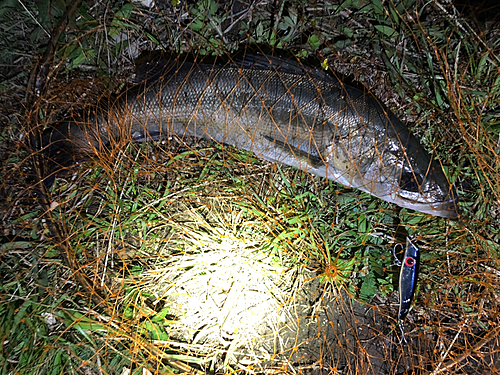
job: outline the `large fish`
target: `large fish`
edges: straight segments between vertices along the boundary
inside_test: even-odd
[[[126,88],[121,94],[101,100],[90,113],[82,114],[78,121],[67,121],[46,132],[42,140],[42,153],[48,158],[51,171],[57,171],[77,155],[91,155],[100,150],[114,139],[128,134],[136,141],[155,140],[173,135],[203,138],[254,152],[259,158],[288,165],[360,190],[403,207],[442,217],[455,218],[458,214],[456,194],[438,165],[403,124],[370,93],[347,83],[328,72],[304,66],[297,61],[260,55],[244,55],[222,58],[196,58],[180,55],[175,59],[142,65],[141,70],[150,70],[141,83]],[[52,175],[47,177],[47,181],[54,180]]]

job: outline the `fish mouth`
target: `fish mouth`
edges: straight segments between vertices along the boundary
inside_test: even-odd
[[[450,200],[443,202],[436,203],[431,206],[431,210],[427,211],[428,213],[442,217],[451,219],[455,219],[459,217],[460,212],[458,204],[458,199],[450,199]]]
[[[458,204],[459,200],[454,189],[447,194],[445,199],[434,200],[428,199],[409,199],[408,194],[398,194],[399,201],[398,205],[418,211],[436,216],[452,219],[456,219],[460,214],[460,212]]]
[[[417,211],[435,216],[452,219],[456,219],[460,215],[460,211],[458,205],[458,200],[446,200],[448,201],[432,202],[416,202],[404,201],[404,203],[394,202],[395,203],[402,207],[411,209]]]
[[[459,199],[456,191],[454,187],[450,186],[446,199],[440,202],[436,202],[432,205],[435,210],[440,213],[438,215],[446,218],[455,219],[460,215],[460,211],[458,203],[459,203]]]
[[[398,198],[403,202],[400,206],[409,208],[436,216],[453,219],[456,219],[460,214],[458,203],[459,201],[458,196],[454,187],[443,183],[439,184],[438,183],[426,182],[424,178],[421,183],[415,185],[413,189],[402,189],[397,191]]]

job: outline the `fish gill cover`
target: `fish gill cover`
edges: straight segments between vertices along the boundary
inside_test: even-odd
[[[221,2],[207,0],[190,2],[5,2],[0,6],[1,30],[2,176],[1,311],[2,373],[145,373],[197,372],[392,374],[407,373],[498,373],[499,349],[499,156],[498,102],[500,76],[497,48],[499,32],[496,22],[479,23],[458,13],[450,3],[417,1]],[[396,192],[420,193],[430,171],[416,171],[414,161],[424,154],[425,164],[442,174],[444,191],[454,185],[462,213],[458,220],[449,220],[395,205],[355,189],[309,173],[328,161],[326,140],[313,134],[317,126],[306,128],[312,135],[300,140],[301,131],[290,138],[267,132],[260,140],[292,155],[300,170],[263,161],[259,150],[241,145],[233,128],[224,128],[222,140],[207,132],[207,127],[164,133],[162,107],[166,102],[182,116],[199,119],[219,91],[196,87],[190,78],[170,86],[171,98],[163,98],[164,90],[145,91],[166,75],[165,51],[176,61],[175,72],[167,79],[179,79],[189,64],[213,83],[213,78],[203,66],[229,60],[237,66],[235,77],[251,65],[266,70],[276,62],[283,66],[272,75],[282,83],[298,71],[305,79],[294,78],[295,91],[275,92],[298,104],[307,77],[315,79],[323,97],[326,89],[345,81],[348,93],[373,93],[386,117],[391,110],[415,136],[414,141],[387,149],[409,177],[398,176]],[[405,343],[394,328],[398,317],[398,268],[393,263],[392,248],[411,234],[421,252],[419,288],[405,323]],[[356,137],[372,123],[334,133],[349,152],[344,165],[380,162],[389,143],[364,144]],[[230,90],[221,103],[241,99],[244,117],[252,105],[260,111],[257,119],[276,119],[267,97],[251,98]],[[40,183],[48,171],[36,142],[53,147],[49,154],[67,170],[48,184]],[[313,100],[294,109],[297,128],[301,119],[319,112],[304,110]],[[151,51],[163,51],[162,64],[152,64]],[[241,125],[242,118],[232,114],[222,123]],[[378,130],[367,139],[390,136]],[[417,156],[407,150],[417,144]],[[195,107],[180,106],[189,99]]]

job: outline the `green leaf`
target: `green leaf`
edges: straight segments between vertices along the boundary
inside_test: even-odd
[[[372,299],[377,292],[378,288],[377,287],[375,278],[370,274],[366,275],[368,276],[362,278],[362,283],[359,296],[361,300],[368,302]]]
[[[316,35],[313,34],[308,38],[308,42],[310,45],[312,49],[317,49],[321,44],[320,40],[319,39]]]
[[[115,15],[114,19],[129,19],[131,15],[134,8],[133,4],[127,3],[121,8],[121,10],[115,13]]]
[[[77,50],[71,55],[73,55],[77,56],[73,59],[71,61],[66,68],[67,71],[71,70],[81,65],[85,62],[91,57],[95,56],[95,50],[91,49],[83,52],[82,48],[78,47]]]
[[[23,241],[15,241],[13,242],[5,243],[1,245],[0,246],[0,252],[12,250],[17,249],[26,249],[31,247],[31,242]]]
[[[2,17],[5,13],[9,11],[13,11],[15,8],[20,6],[20,2],[17,0],[2,0],[4,1],[0,2],[0,17]]]
[[[203,27],[204,24],[203,23],[200,19],[194,19],[189,26],[193,31],[200,31]]]
[[[78,10],[78,13],[81,15],[82,19],[83,22],[79,22],[78,24],[79,26],[84,28],[86,24],[87,24],[90,22],[95,21],[94,17],[89,14],[88,11],[88,6],[87,2],[82,2],[82,4]]]
[[[353,31],[349,28],[344,26],[345,25],[339,25],[338,27],[339,31],[341,31],[346,37],[352,39],[354,35]]]
[[[390,38],[394,38],[398,36],[399,35],[397,31],[390,27],[385,25],[375,25],[375,29],[376,29],[380,32],[386,36]]]
[[[380,0],[372,0],[372,3],[373,9],[376,14],[383,15],[385,14],[384,8]]]
[[[146,335],[154,340],[160,340],[165,341],[169,340],[169,336],[165,331],[162,325],[160,324],[156,324],[150,321],[146,320],[138,327],[138,332]]]

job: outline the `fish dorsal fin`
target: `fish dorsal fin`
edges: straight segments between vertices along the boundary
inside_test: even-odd
[[[156,61],[148,61],[140,64],[136,66],[136,71],[132,83],[137,84],[145,83],[147,81],[157,80],[162,76],[176,68],[179,64],[179,61],[174,59],[168,60],[162,60]]]
[[[297,60],[293,60],[288,58],[275,56],[265,55],[261,53],[255,54],[243,54],[242,56],[238,55],[233,60],[237,66],[243,69],[253,69],[266,70],[273,69],[280,73],[285,73],[299,75],[307,75],[308,77],[324,81],[332,81],[336,79],[333,76],[327,72],[318,68],[308,66]]]
[[[324,81],[335,82],[339,81],[331,74],[318,68],[308,66],[298,60],[264,54],[261,52],[245,49],[229,55],[217,56],[202,56],[189,53],[177,54],[170,53],[166,54],[153,54],[139,58],[136,62],[136,71],[133,83],[138,84],[157,79],[184,64],[203,64],[210,65],[214,68],[226,67],[233,65],[240,69],[274,70],[279,73],[285,73],[297,75],[305,75],[311,78]]]

